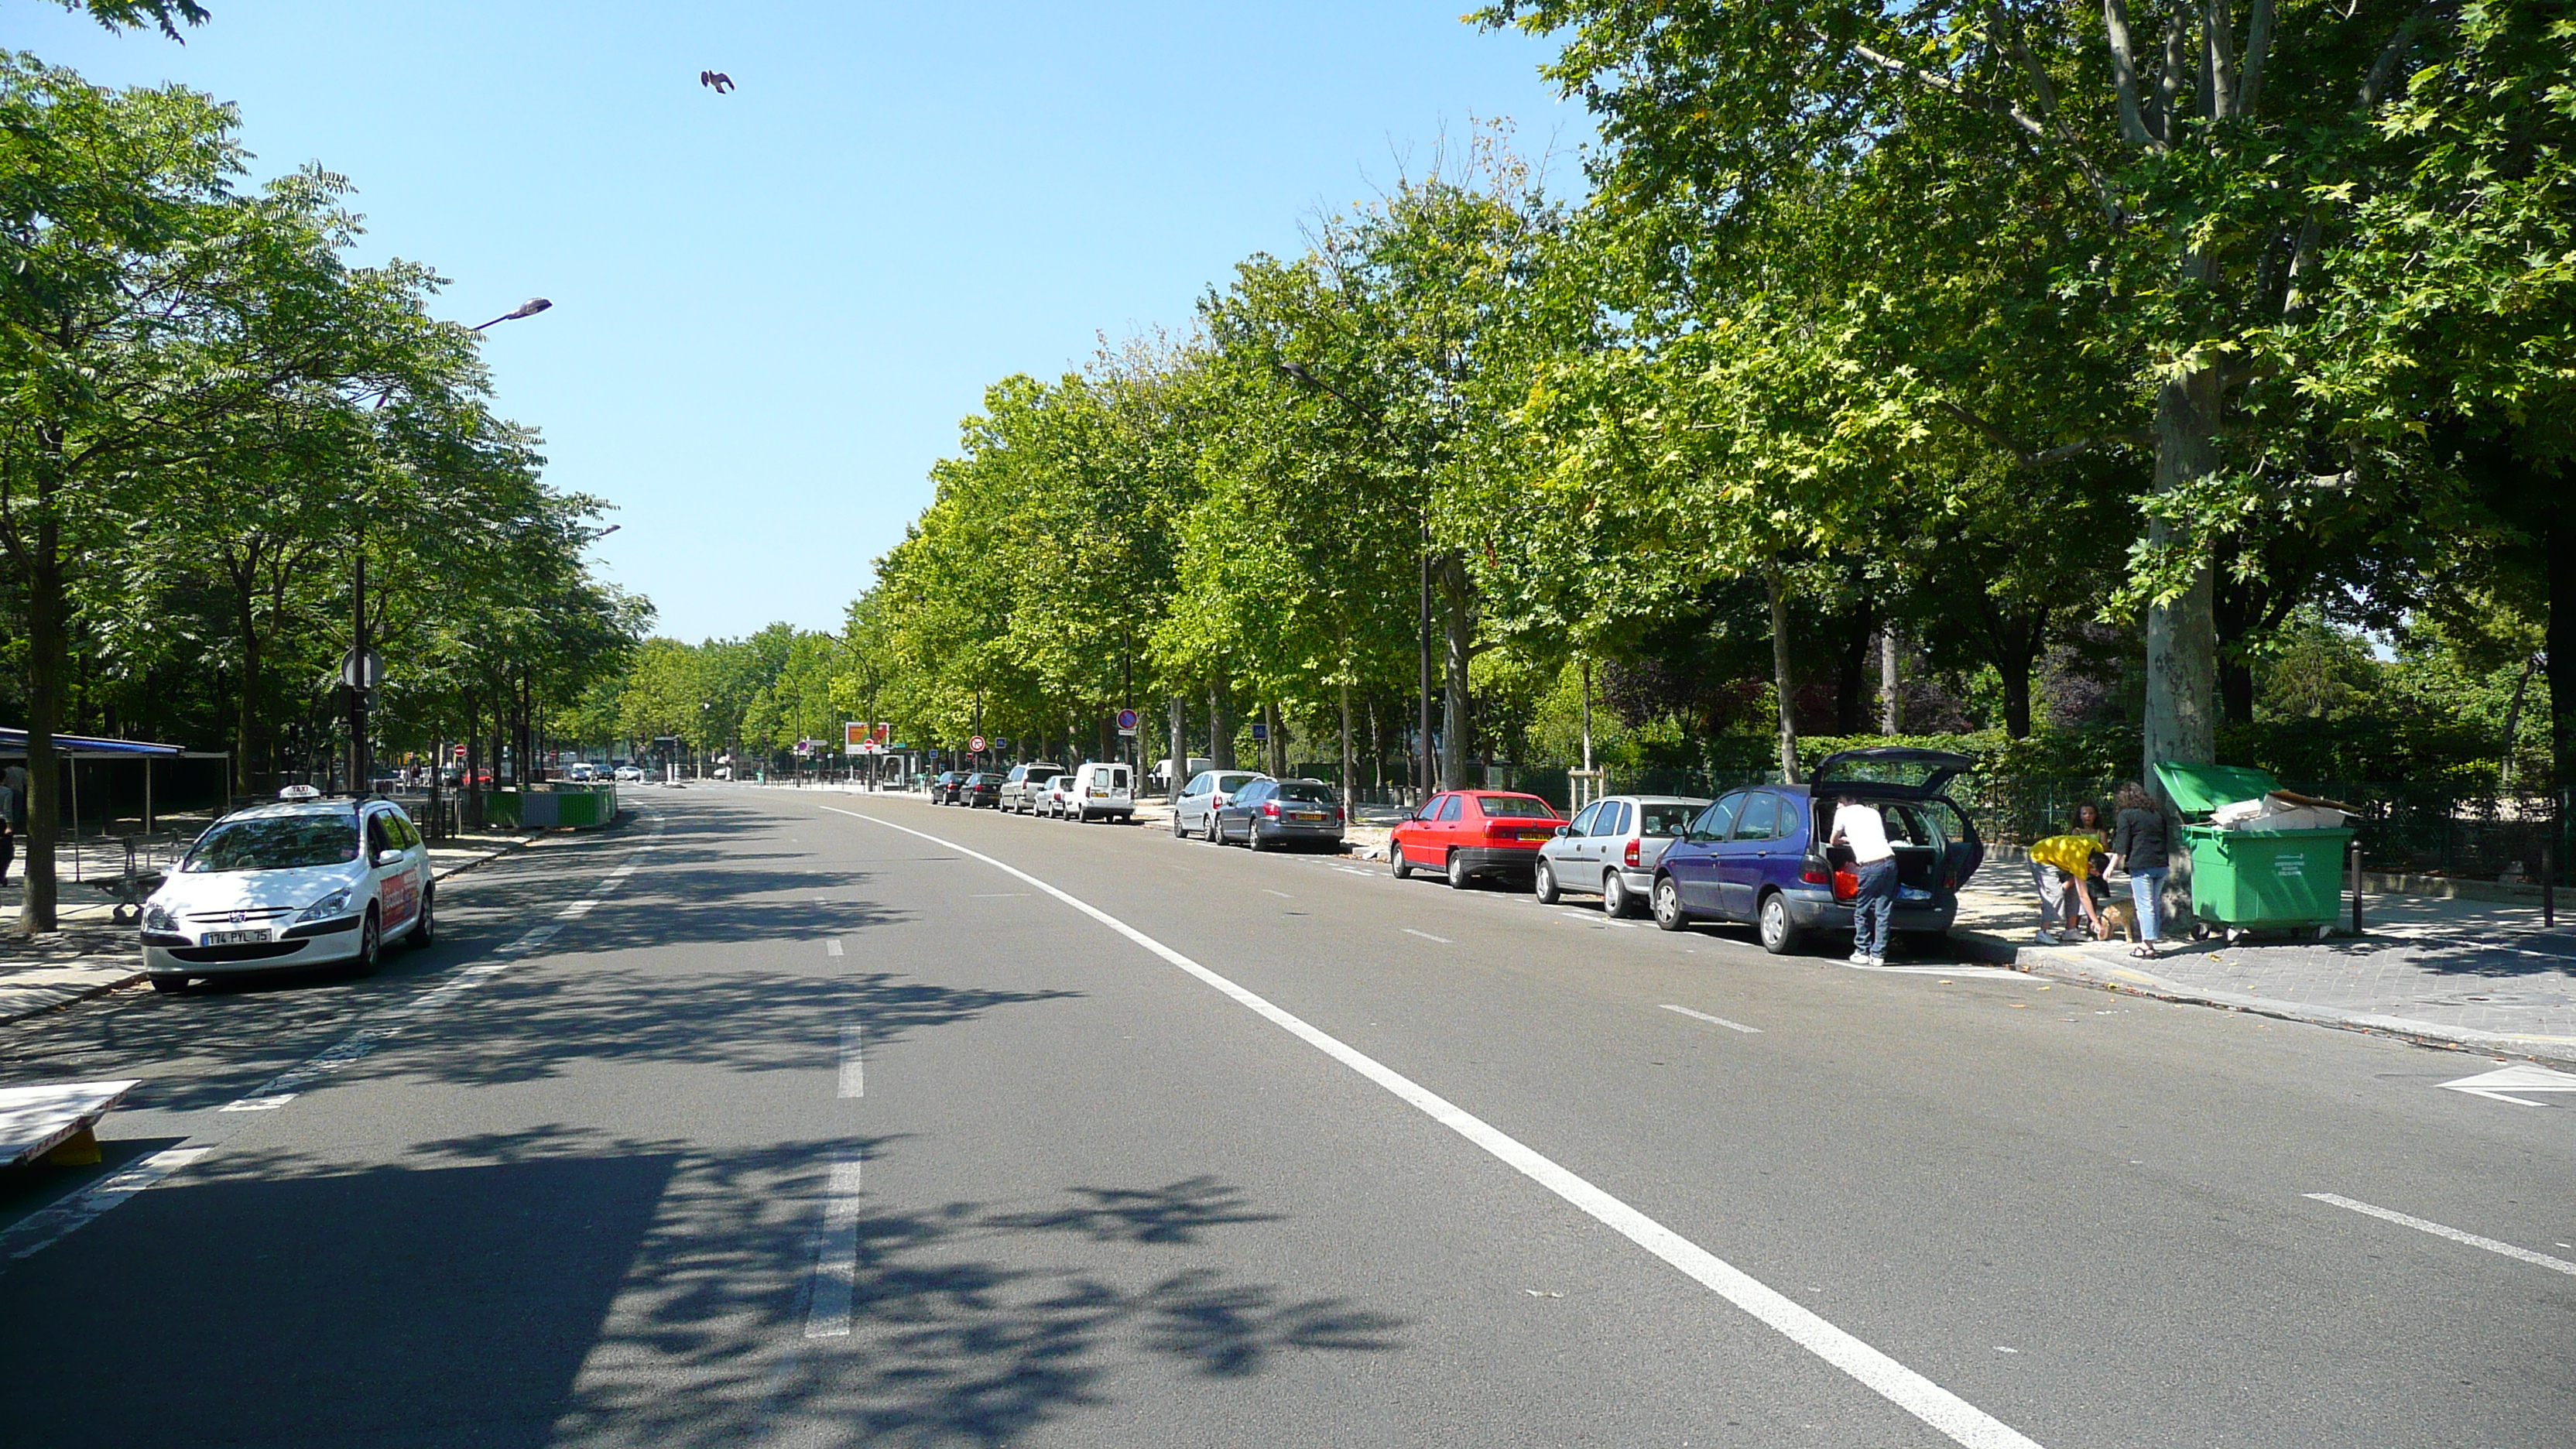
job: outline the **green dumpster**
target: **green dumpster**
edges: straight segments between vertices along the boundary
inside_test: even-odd
[[[2166,762],[2157,765],[2158,778],[2184,820],[2182,831],[2190,855],[2193,912],[2203,925],[2223,931],[2230,942],[2250,931],[2310,930],[2321,939],[2331,932],[2342,908],[2343,870],[2355,833],[2349,828],[2267,830],[2223,827],[2209,821],[2210,813],[2233,803],[2258,799],[2283,789],[2277,779],[2262,770],[2244,767]]]

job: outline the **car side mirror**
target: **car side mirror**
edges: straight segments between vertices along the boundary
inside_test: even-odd
[[[1557,837],[1562,838],[1570,836],[1572,832],[1570,824],[1559,824],[1552,833]]]
[[[389,847],[376,852],[373,863],[379,867],[388,867],[402,864],[406,854],[403,849],[396,847]]]

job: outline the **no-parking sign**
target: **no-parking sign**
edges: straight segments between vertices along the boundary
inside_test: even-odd
[[[1130,707],[1119,711],[1116,717],[1117,729],[1121,735],[1132,735],[1136,732],[1139,722],[1138,712]]]
[[[988,745],[985,738],[979,734],[971,737],[969,743],[970,753],[983,753]]]

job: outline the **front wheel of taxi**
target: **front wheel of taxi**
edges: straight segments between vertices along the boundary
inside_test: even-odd
[[[377,907],[370,905],[363,919],[357,953],[346,965],[345,970],[353,977],[371,976],[378,969],[381,955],[381,930]]]

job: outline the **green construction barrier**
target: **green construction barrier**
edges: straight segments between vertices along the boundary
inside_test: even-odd
[[[524,792],[516,789],[495,790],[486,795],[486,819],[492,825],[534,829],[562,827],[593,830],[613,823],[618,813],[615,785],[541,784]]]

